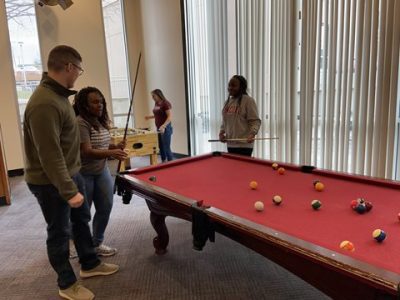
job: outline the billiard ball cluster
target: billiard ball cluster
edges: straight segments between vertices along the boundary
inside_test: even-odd
[[[367,201],[366,201],[362,198],[357,198],[359,199],[353,200],[351,201],[350,206],[353,210],[360,214],[364,214],[365,212],[369,212],[372,208],[373,206],[371,202]]]
[[[381,243],[386,239],[387,235],[385,231],[381,229],[375,229],[372,233],[372,237],[379,243]],[[351,251],[351,252],[355,251],[355,249],[354,244],[347,240],[340,243],[340,248],[344,250]]]
[[[362,214],[371,210],[373,206],[372,203],[362,198],[358,198],[357,200],[352,200],[350,205],[352,209],[360,214]],[[387,235],[385,231],[381,229],[377,229],[373,231],[372,236],[379,244],[386,239]],[[340,243],[340,248],[343,250],[353,252],[355,251],[355,247],[353,243],[347,240]],[[318,180],[313,180],[313,186],[316,191],[321,192],[325,189],[325,184]],[[317,211],[321,208],[322,204],[320,200],[315,199],[311,201],[311,208]],[[264,210],[264,202],[260,201],[255,201],[254,206],[255,210],[260,212]],[[283,199],[280,195],[274,195],[272,198],[272,203],[278,206],[282,203]],[[273,163],[272,168],[282,175],[285,173],[285,169],[283,167],[279,167],[278,163]],[[256,190],[258,187],[258,183],[254,180],[249,183],[249,185],[252,190]],[[397,217],[400,222],[400,212]]]
[[[280,166],[276,163],[274,163],[271,165],[272,169],[277,170],[278,174],[283,175],[285,172],[285,168],[281,167],[278,167]]]

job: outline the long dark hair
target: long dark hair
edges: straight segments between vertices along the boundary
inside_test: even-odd
[[[239,81],[240,87],[240,92],[238,102],[238,106],[240,110],[241,102],[243,95],[248,95],[247,90],[247,82],[246,78],[241,75],[235,75],[230,79],[236,79]],[[230,97],[230,95],[228,95],[228,97],[224,104],[223,111],[224,111],[229,101]]]
[[[106,129],[110,129],[110,121],[107,109],[105,98],[103,94],[102,94],[100,90],[94,87],[87,87],[80,90],[75,96],[73,106],[76,115],[80,116],[92,125],[95,129],[95,130],[99,131],[99,127],[97,121]],[[89,108],[88,101],[90,93],[97,93],[103,100],[103,108],[102,115],[97,118],[93,118],[92,114],[89,112]]]

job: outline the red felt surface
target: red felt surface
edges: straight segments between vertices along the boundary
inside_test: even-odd
[[[328,173],[315,175],[287,169],[284,175],[280,175],[268,165],[223,157],[209,157],[204,159],[190,160],[186,163],[162,167],[139,172],[132,176],[170,191],[195,200],[203,200],[205,205],[209,205],[241,217],[315,244],[355,258],[396,273],[400,273],[400,223],[396,216],[400,211],[400,189],[390,188],[377,184],[368,184],[335,178]],[[361,215],[350,209],[350,201],[360,197],[372,202],[374,206],[370,212]],[[372,237],[372,231],[379,228],[387,233],[386,240],[378,244]],[[355,246],[356,251],[350,252],[340,249],[339,245],[344,240],[350,240]],[[314,190],[312,182],[317,179],[324,183],[325,187],[324,191],[320,192]],[[322,207],[317,211],[312,209],[310,202],[315,199],[322,201]],[[255,201],[263,201],[265,205],[264,211],[258,213],[254,208]],[[271,198],[275,195],[279,195],[284,199],[280,206],[274,205]],[[258,189],[250,190],[249,183],[254,180],[258,182]],[[156,182],[149,181],[149,176],[156,176]]]

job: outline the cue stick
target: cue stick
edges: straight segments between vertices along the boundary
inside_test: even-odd
[[[140,51],[139,56],[136,71],[136,72],[133,89],[132,91],[130,104],[126,122],[126,124],[124,132],[123,140],[126,140],[127,133],[131,111],[133,103],[135,90],[137,81],[138,74],[141,58],[141,53]],[[120,160],[119,160],[117,170],[117,174],[120,170],[122,161]]]
[[[234,138],[230,139],[225,139],[224,142],[228,142],[232,141],[243,142],[247,141],[247,138]],[[271,137],[267,138],[255,138],[252,140],[268,140],[279,139],[279,137]],[[217,139],[211,139],[207,141],[210,142],[222,142],[221,140]]]

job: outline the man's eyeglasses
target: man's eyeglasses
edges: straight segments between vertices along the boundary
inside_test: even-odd
[[[83,74],[84,73],[84,69],[78,65],[74,63],[71,62],[71,64],[79,70],[79,76]]]

